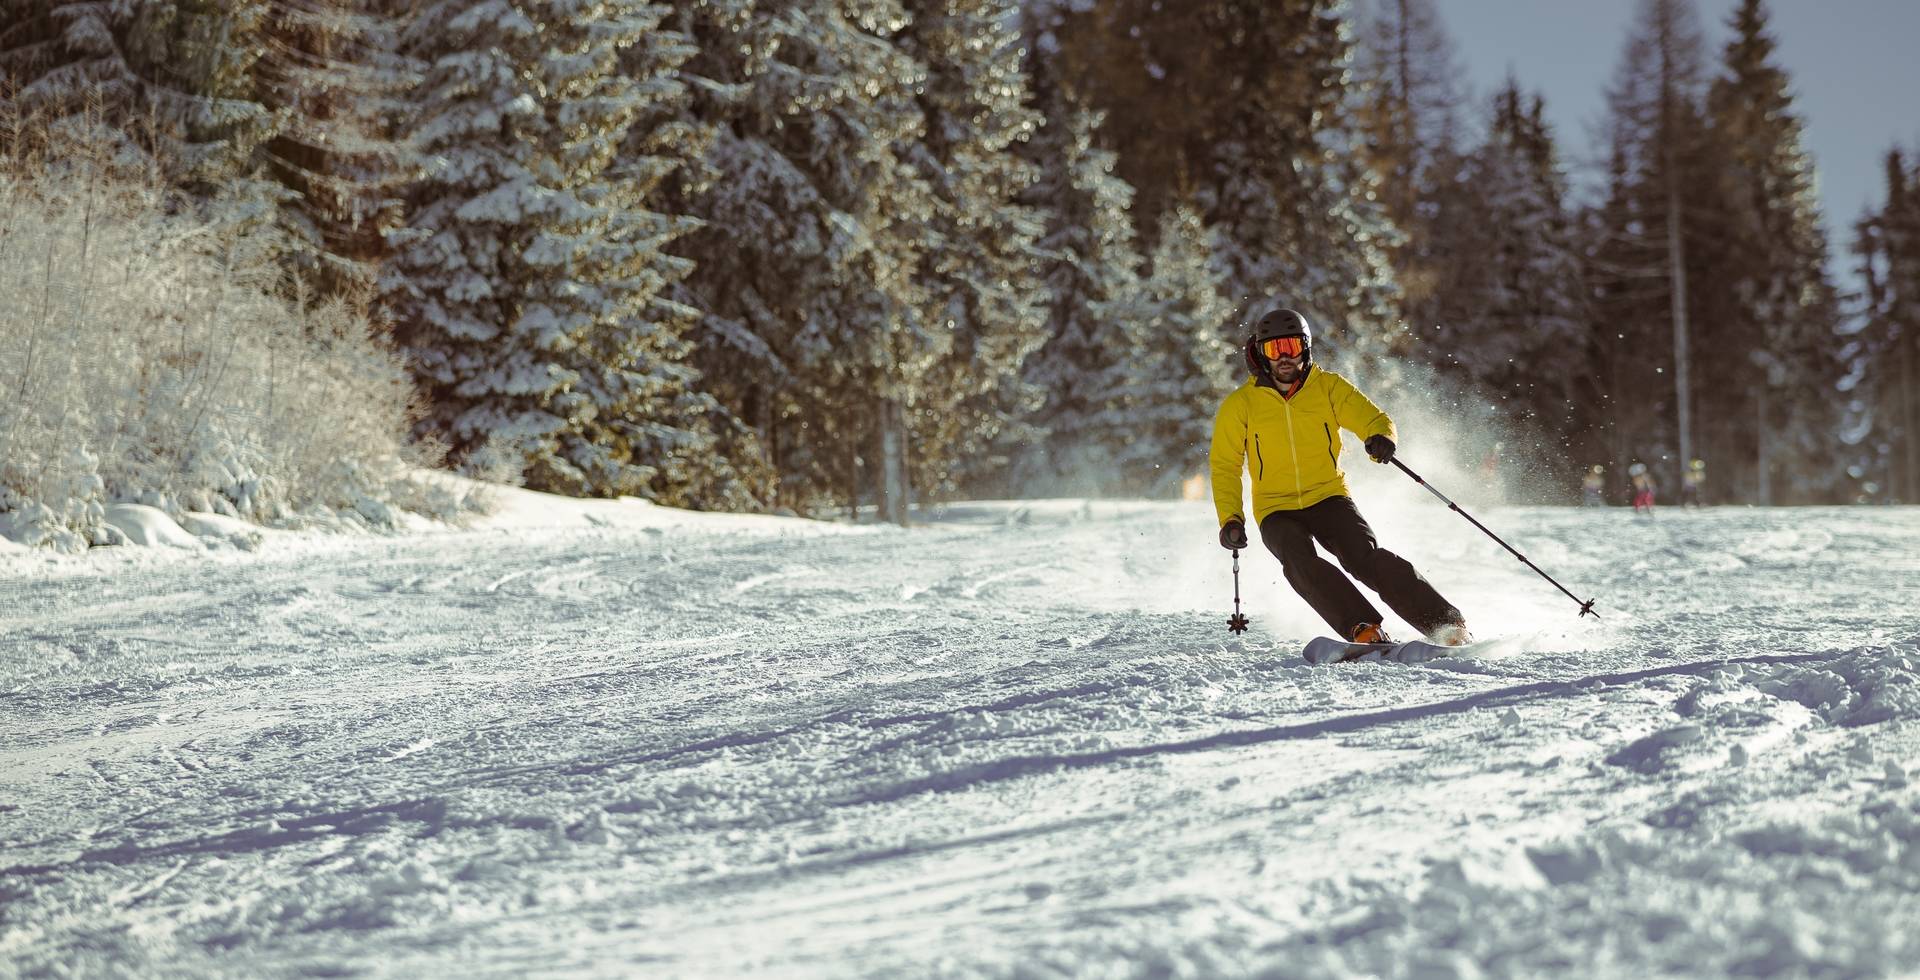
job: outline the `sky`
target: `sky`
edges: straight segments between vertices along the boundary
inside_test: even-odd
[[[1851,281],[1850,229],[1864,209],[1884,201],[1884,155],[1890,147],[1920,148],[1920,60],[1912,51],[1920,35],[1920,0],[1771,0],[1767,5],[1778,61],[1791,77],[1796,109],[1806,125],[1807,145],[1817,167],[1835,274]],[[1512,71],[1526,89],[1541,93],[1567,159],[1578,166],[1591,159],[1609,87],[1640,0],[1435,0],[1444,26],[1471,80],[1477,105]],[[1709,64],[1718,66],[1737,0],[1696,0],[1695,7],[1709,46]],[[1578,182],[1585,183],[1595,175],[1576,171]]]

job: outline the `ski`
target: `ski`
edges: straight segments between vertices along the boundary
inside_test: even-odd
[[[1317,637],[1308,642],[1303,652],[1304,659],[1310,664],[1322,664],[1358,661],[1382,661],[1402,663],[1420,663],[1446,657],[1462,656],[1467,648],[1441,645],[1422,640],[1416,640],[1388,643],[1357,643],[1326,637]]]

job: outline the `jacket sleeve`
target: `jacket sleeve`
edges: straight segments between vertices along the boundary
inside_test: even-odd
[[[1335,375],[1336,383],[1333,395],[1333,404],[1336,421],[1341,427],[1355,433],[1363,440],[1375,435],[1383,435],[1397,443],[1398,437],[1396,428],[1390,417],[1346,379]]]
[[[1242,486],[1241,475],[1246,458],[1248,414],[1243,389],[1230,395],[1224,400],[1216,414],[1210,449],[1210,474],[1212,491],[1219,525],[1224,526],[1231,517],[1244,517],[1242,510]]]

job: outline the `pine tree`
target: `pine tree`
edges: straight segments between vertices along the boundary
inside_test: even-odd
[[[1177,206],[1162,217],[1137,313],[1124,321],[1129,340],[1125,357],[1114,362],[1107,376],[1115,396],[1113,426],[1127,435],[1115,461],[1126,488],[1133,492],[1162,496],[1178,492],[1180,482],[1206,469],[1214,409],[1246,374],[1237,345],[1223,330],[1230,313],[1213,260],[1218,248],[1195,207]]]
[[[1900,148],[1889,150],[1885,162],[1886,203],[1860,220],[1854,245],[1865,290],[1862,329],[1854,346],[1850,377],[1858,378],[1861,458],[1854,466],[1864,495],[1903,504],[1920,501],[1920,163],[1910,164]]]
[[[1404,222],[1412,217],[1411,204],[1417,199],[1421,179],[1438,154],[1454,150],[1460,110],[1465,100],[1463,73],[1433,0],[1370,0],[1361,18],[1355,61],[1357,75],[1366,87],[1364,118],[1375,168],[1386,186],[1389,198],[1399,199],[1392,207],[1393,217]]]
[[[1016,150],[1039,127],[1040,115],[1028,106],[1028,88],[1012,0],[942,0],[918,4],[899,41],[903,51],[927,70],[918,101],[926,130],[910,158],[936,196],[938,205],[924,235],[927,247],[919,277],[926,304],[921,317],[950,335],[936,370],[940,383],[927,387],[914,414],[915,486],[929,492],[947,491],[997,476],[1005,471],[1007,457],[993,450],[996,437],[1018,416],[1030,413],[1040,394],[1025,383],[1020,365],[1045,340],[1046,294],[1037,246],[1044,218],[1023,199],[1038,169]]]
[[[1460,151],[1456,138],[1464,90],[1463,74],[1433,0],[1374,0],[1364,6],[1356,62],[1360,88],[1358,123],[1366,138],[1367,160],[1379,179],[1379,194],[1390,220],[1404,235],[1388,254],[1403,292],[1405,318],[1416,328],[1430,324],[1435,314],[1428,301],[1454,256],[1439,250],[1435,238],[1446,233],[1433,219],[1432,201],[1459,179]]]
[[[1247,43],[1228,46],[1222,70],[1265,75],[1264,83],[1250,86],[1219,143],[1210,168],[1215,179],[1202,184],[1197,198],[1222,245],[1218,256],[1228,296],[1243,304],[1267,297],[1279,298],[1329,329],[1316,342],[1330,353],[1366,357],[1382,355],[1399,344],[1400,294],[1388,253],[1402,238],[1379,198],[1379,177],[1364,165],[1363,136],[1358,127],[1360,87],[1350,82],[1354,46],[1339,3],[1294,1],[1277,12],[1231,5]],[[1271,68],[1271,50],[1286,51],[1287,69],[1277,74]]]
[[[1205,222],[1219,233],[1216,260],[1235,304],[1278,298],[1331,326],[1322,345],[1365,355],[1384,353],[1398,344],[1399,292],[1386,251],[1401,238],[1380,200],[1379,177],[1367,166],[1352,35],[1340,0],[1210,0],[1177,6],[1152,0],[1115,0],[1070,17],[1061,29],[1063,56],[1099,106],[1111,111],[1108,127],[1125,176],[1139,191],[1143,221],[1183,198],[1197,202]]]
[[[1526,99],[1513,79],[1494,97],[1487,139],[1459,162],[1455,178],[1444,183],[1430,202],[1434,254],[1443,258],[1429,303],[1435,319],[1415,331],[1426,350],[1425,362],[1466,383],[1489,399],[1512,434],[1529,439],[1537,463],[1560,472],[1568,487],[1585,454],[1569,455],[1580,424],[1574,406],[1588,395],[1582,380],[1590,371],[1583,354],[1587,327],[1578,236],[1565,204],[1566,180],[1540,98]]]
[[[1888,261],[1886,282],[1890,285],[1887,308],[1887,342],[1898,383],[1884,386],[1890,394],[1883,402],[1890,410],[1887,415],[1898,420],[1891,432],[1898,440],[1890,456],[1899,468],[1906,502],[1920,502],[1920,161],[1903,171],[1901,157],[1890,153],[1887,165],[1888,189],[1885,229]]]
[[[1131,437],[1115,409],[1112,372],[1116,363],[1132,359],[1125,325],[1140,319],[1139,255],[1128,209],[1134,190],[1114,173],[1115,154],[1097,144],[1101,115],[1055,83],[1042,88],[1041,102],[1047,123],[1028,151],[1041,169],[1041,179],[1027,197],[1048,216],[1047,231],[1041,241],[1050,304],[1046,343],[1023,365],[1026,381],[1045,397],[1032,418],[1027,452],[1018,457],[1013,485],[1034,492],[1088,494],[1112,491],[1118,484],[1117,456]]]
[[[99,123],[97,135],[121,146],[121,160],[144,159],[143,169],[189,194],[217,218],[259,226],[249,237],[281,254],[320,295],[364,298],[384,249],[383,234],[398,224],[396,191],[408,171],[407,151],[384,126],[409,78],[393,52],[398,28],[379,0],[319,0],[295,5],[261,0],[233,3],[163,0],[132,5],[21,0],[27,16],[0,41],[15,40],[0,56],[7,80],[0,93],[18,89],[14,110],[43,113],[66,127]]]
[[[282,127],[282,118],[262,102],[256,77],[259,62],[268,49],[267,27],[271,12],[269,0],[154,0],[136,4],[85,2],[81,0],[19,0],[9,11],[10,28],[0,60],[7,84],[0,87],[1,113],[42,116],[62,127],[87,129],[83,138],[118,142],[122,166],[137,158],[137,167],[218,206],[208,209],[219,220],[247,225],[272,225],[285,192],[264,174],[262,148]]]
[[[664,20],[621,54],[621,71],[647,95],[620,151],[616,173],[647,206],[630,215],[644,235],[673,250],[658,257],[659,285],[648,294],[653,327],[639,331],[629,349],[627,364],[637,400],[627,413],[618,440],[635,459],[644,460],[654,469],[646,495],[665,504],[733,510],[753,510],[755,477],[724,451],[723,434],[738,433],[739,423],[710,391],[694,363],[699,348],[693,334],[702,311],[679,301],[685,278],[694,266],[682,256],[684,237],[699,228],[701,222],[674,207],[688,183],[703,180],[704,162],[716,134],[713,123],[693,116],[693,80],[684,75],[684,65],[699,53],[689,36],[668,28]]]
[[[1608,389],[1616,471],[1635,460],[1654,464],[1668,487],[1676,486],[1681,468],[1693,450],[1694,393],[1690,329],[1698,314],[1689,284],[1697,286],[1714,231],[1694,202],[1712,198],[1702,116],[1705,76],[1701,35],[1689,0],[1643,0],[1608,97],[1609,180],[1607,201],[1595,211],[1591,252],[1594,361]]]
[[[677,9],[678,22],[700,49],[686,69],[697,96],[689,115],[717,126],[702,179],[686,187],[685,210],[704,221],[704,229],[688,237],[686,251],[698,264],[680,298],[703,315],[699,357],[706,387],[741,425],[721,447],[739,465],[764,475],[754,490],[764,504],[813,509],[858,501],[864,478],[880,484],[882,503],[904,520],[910,447],[903,440],[909,413],[927,387],[940,381],[933,368],[952,348],[952,331],[927,320],[922,278],[923,235],[940,207],[934,190],[905,154],[925,132],[916,96],[927,80],[925,68],[897,46],[909,16],[900,4],[822,0],[730,0]]]
[[[416,125],[425,151],[438,161],[412,191],[411,218],[385,282],[387,302],[432,401],[431,431],[448,442],[455,461],[470,470],[519,478],[536,488],[583,495],[643,492],[660,474],[641,448],[659,436],[648,415],[685,380],[658,362],[674,360],[680,313],[657,299],[687,268],[661,251],[685,226],[647,209],[644,182],[618,168],[616,157],[637,118],[662,91],[629,74],[621,53],[658,30],[665,8],[634,0],[584,9],[573,3],[447,2],[428,7],[410,26],[407,48],[424,66]]]
[[[1702,284],[1718,296],[1717,315],[1703,323],[1702,342],[1723,354],[1702,364],[1702,400],[1716,403],[1716,414],[1735,420],[1707,445],[1719,450],[1716,469],[1741,497],[1760,504],[1825,502],[1837,497],[1842,467],[1835,453],[1839,423],[1833,384],[1843,372],[1834,357],[1839,319],[1834,290],[1825,273],[1827,246],[1819,212],[1813,163],[1803,147],[1803,124],[1795,112],[1787,74],[1774,62],[1765,6],[1758,0],[1743,0],[1732,18],[1733,37],[1724,54],[1724,74],[1713,82],[1708,101],[1714,149],[1726,163],[1712,168],[1724,178],[1718,199],[1726,230],[1717,274]]]
[[[420,165],[403,135],[392,131],[392,122],[408,113],[401,100],[419,80],[397,50],[402,26],[383,0],[312,0],[298,5],[277,4],[266,26],[266,53],[254,66],[260,101],[282,121],[262,149],[267,171],[289,194],[278,215],[294,268],[323,295],[345,295],[364,300],[377,287],[378,269],[387,252],[386,236],[404,221],[399,199]]]

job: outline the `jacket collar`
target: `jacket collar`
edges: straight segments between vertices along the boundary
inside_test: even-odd
[[[1281,388],[1264,366],[1255,371],[1252,377],[1252,383],[1257,387],[1265,387],[1276,392],[1284,398],[1288,398],[1302,389],[1314,373],[1314,365],[1308,363],[1303,370],[1301,377],[1296,383],[1291,392]]]

